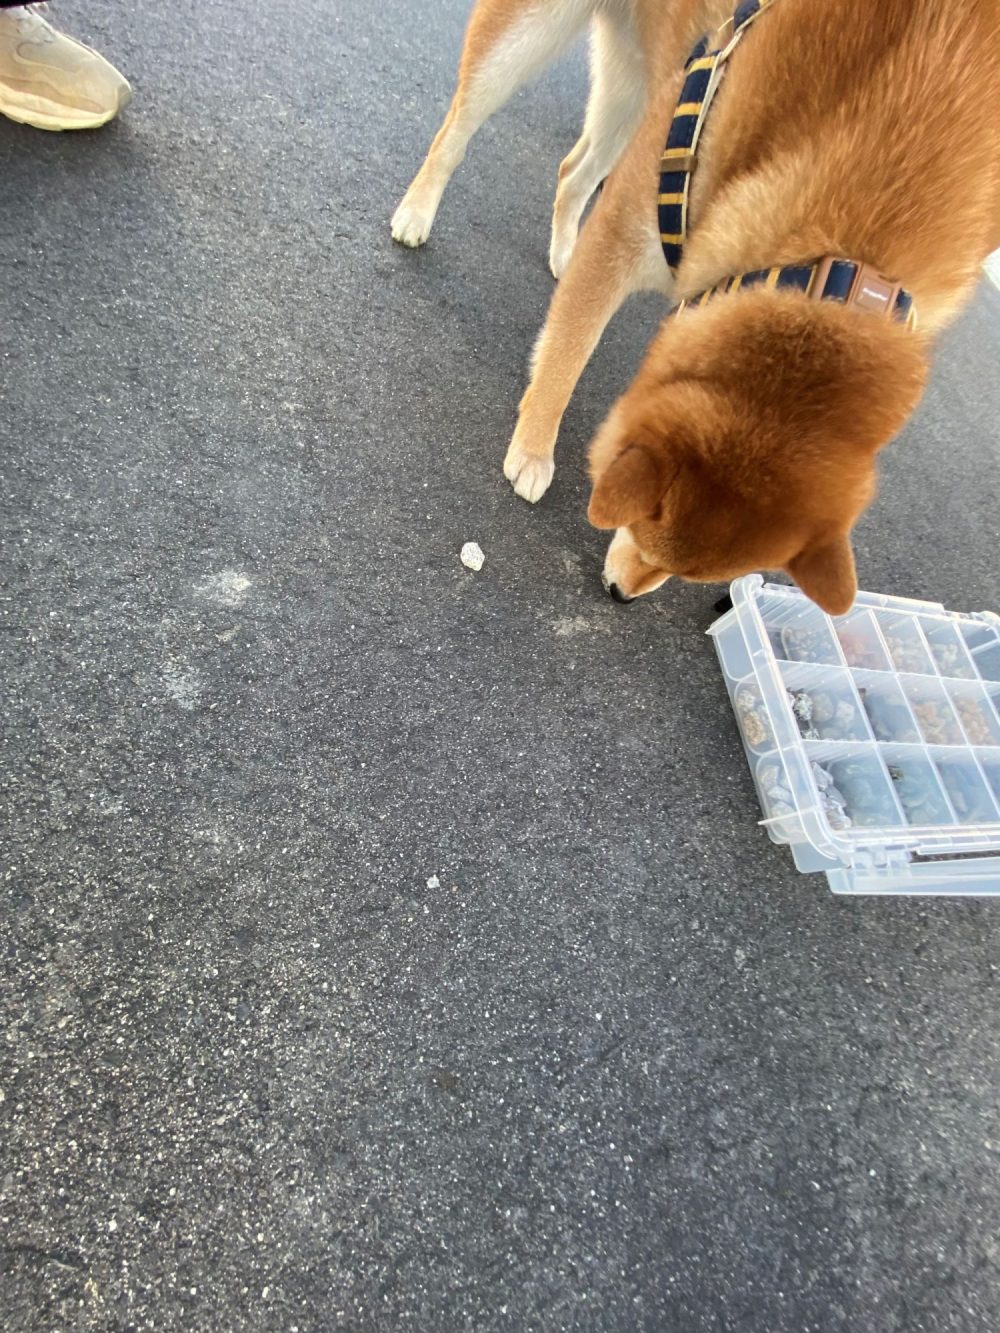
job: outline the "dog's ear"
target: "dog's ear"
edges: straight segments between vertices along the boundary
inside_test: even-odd
[[[628,444],[596,479],[588,508],[588,520],[598,529],[616,529],[656,515],[662,499],[676,472],[664,455],[643,444]]]
[[[786,569],[806,595],[831,616],[846,614],[853,604],[857,591],[856,571],[850,540],[845,533],[834,538],[810,544],[787,564]]]

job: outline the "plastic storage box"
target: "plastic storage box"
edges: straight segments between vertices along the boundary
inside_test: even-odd
[[[799,871],[824,871],[834,892],[1000,895],[1000,617],[992,613],[949,613],[941,605],[861,592],[848,616],[831,619],[794,587],[769,584],[756,575],[736,580],[731,587],[732,607],[711,628],[771,839],[790,846]]]

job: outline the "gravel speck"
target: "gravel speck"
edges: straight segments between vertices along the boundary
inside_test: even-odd
[[[477,572],[482,569],[485,557],[483,551],[476,542],[466,542],[461,549],[460,556],[463,565],[470,569]]]

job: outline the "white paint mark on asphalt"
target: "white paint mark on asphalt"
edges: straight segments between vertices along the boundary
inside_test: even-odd
[[[165,690],[169,698],[180,707],[188,711],[193,710],[200,700],[201,687],[197,674],[183,659],[169,658],[163,664],[162,672]]]
[[[253,581],[239,570],[225,569],[216,574],[209,576],[195,587],[196,594],[219,606],[233,607],[242,606]]]
[[[557,636],[564,637],[570,637],[578,635],[609,632],[607,626],[602,624],[593,624],[580,614],[575,616],[561,616],[552,622],[552,629]]]

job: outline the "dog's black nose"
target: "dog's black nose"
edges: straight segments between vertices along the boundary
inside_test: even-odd
[[[608,586],[608,590],[613,600],[620,604],[628,604],[634,599],[624,594],[616,583],[612,583]]]

